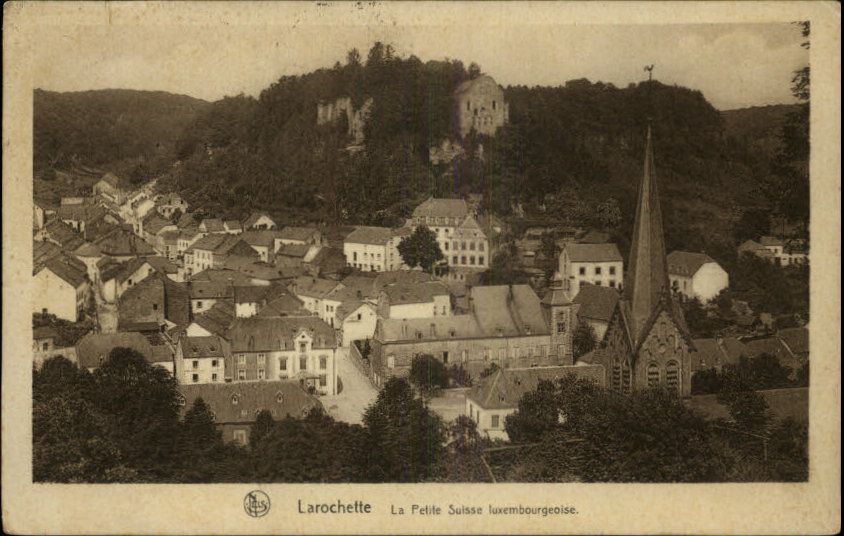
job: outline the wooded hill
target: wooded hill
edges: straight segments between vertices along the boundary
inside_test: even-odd
[[[147,166],[161,165],[169,167],[174,157],[175,143],[181,133],[209,103],[200,99],[158,91],[106,90],[61,93],[36,89],[33,95],[33,126],[34,172],[38,178],[48,170],[65,171],[79,164],[116,171],[131,172],[138,163],[144,161]]]
[[[510,108],[510,123],[491,139],[470,135],[462,143],[467,153],[449,164],[431,165],[428,150],[446,138],[457,139],[452,93],[460,83],[481,73],[480,67],[456,60],[430,61],[396,56],[389,45],[375,43],[365,59],[353,49],[343,63],[300,76],[284,76],[256,97],[228,97],[208,105],[175,95],[171,109],[135,98],[129,108],[140,112],[86,114],[80,104],[61,117],[55,106],[62,96],[36,91],[36,157],[42,164],[75,153],[95,164],[128,154],[147,154],[158,143],[174,147],[179,163],[160,184],[181,192],[191,203],[231,218],[261,208],[284,222],[390,225],[400,224],[418,202],[429,195],[450,196],[483,193],[485,206],[506,218],[520,202],[530,220],[612,227],[622,245],[630,228],[637,185],[641,178],[645,131],[650,117],[669,248],[716,250],[729,247],[733,224],[745,208],[768,205],[758,183],[772,172],[771,160],[781,151],[776,134],[789,106],[718,112],[699,91],[647,81],[624,88],[584,79],[571,81],[560,87],[507,87],[504,92]],[[349,152],[345,121],[316,126],[317,103],[349,95],[357,108],[370,96],[375,104],[365,128],[366,141],[363,149]],[[618,218],[602,219],[600,207],[619,206]],[[91,92],[67,96],[72,101],[95,96]],[[90,104],[94,110],[118,107]],[[110,101],[122,96],[105,93]]]

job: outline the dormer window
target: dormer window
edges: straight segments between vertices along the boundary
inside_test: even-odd
[[[177,397],[177,404],[180,406],[185,406],[186,404],[186,400],[184,396],[180,394]]]
[[[232,405],[237,405],[239,401],[239,398],[237,394],[233,394],[231,398],[231,401]]]
[[[449,336],[453,338],[454,337],[456,336],[456,331],[454,329],[450,329],[449,332]]]

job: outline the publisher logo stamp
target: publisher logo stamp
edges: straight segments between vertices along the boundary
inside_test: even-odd
[[[249,516],[257,518],[266,515],[270,508],[270,500],[267,494],[259,490],[254,490],[247,494],[244,499],[244,509]]]

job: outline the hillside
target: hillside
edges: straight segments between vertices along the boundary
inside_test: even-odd
[[[645,129],[650,116],[653,127],[656,158],[663,193],[669,246],[702,249],[727,248],[733,222],[743,206],[762,206],[755,184],[759,155],[736,150],[731,138],[741,135],[735,123],[712,107],[699,91],[647,81],[622,88],[583,79],[571,81],[560,87],[507,87],[504,92],[510,108],[510,123],[492,139],[474,137],[462,141],[469,155],[446,165],[431,165],[427,149],[455,135],[451,94],[461,82],[481,72],[474,64],[468,69],[458,60],[424,62],[417,57],[399,58],[387,46],[376,44],[364,60],[353,50],[345,63],[301,76],[283,77],[256,98],[234,96],[212,104],[186,129],[177,145],[182,164],[168,183],[196,204],[227,215],[253,209],[267,210],[283,221],[387,225],[400,223],[415,203],[429,195],[450,196],[483,193],[485,205],[506,218],[516,203],[521,203],[530,218],[600,226],[599,207],[616,204],[620,207],[619,241],[624,244],[640,175]],[[370,96],[375,104],[365,128],[365,148],[346,152],[345,124],[316,126],[317,103],[349,95],[357,107]],[[476,158],[475,148],[483,144],[483,158]]]
[[[208,103],[191,97],[156,91],[106,90],[61,93],[35,89],[33,96],[33,123],[34,175],[52,177],[50,170],[65,171],[80,164],[130,174],[143,163],[137,175],[149,175],[156,167],[165,167],[172,163],[176,141],[183,130]]]
[[[725,133],[730,141],[734,144],[736,151],[761,152],[768,158],[773,158],[782,147],[781,132],[790,115],[799,111],[800,105],[770,105],[772,106],[753,107],[741,109],[722,111],[721,115],[724,121]]]

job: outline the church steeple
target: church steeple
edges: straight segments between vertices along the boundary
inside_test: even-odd
[[[638,344],[642,330],[661,300],[670,292],[668,279],[661,210],[654,167],[651,137],[651,128],[649,123],[647,133],[643,177],[639,190],[629,261],[625,284],[625,298],[630,307],[632,335]]]

